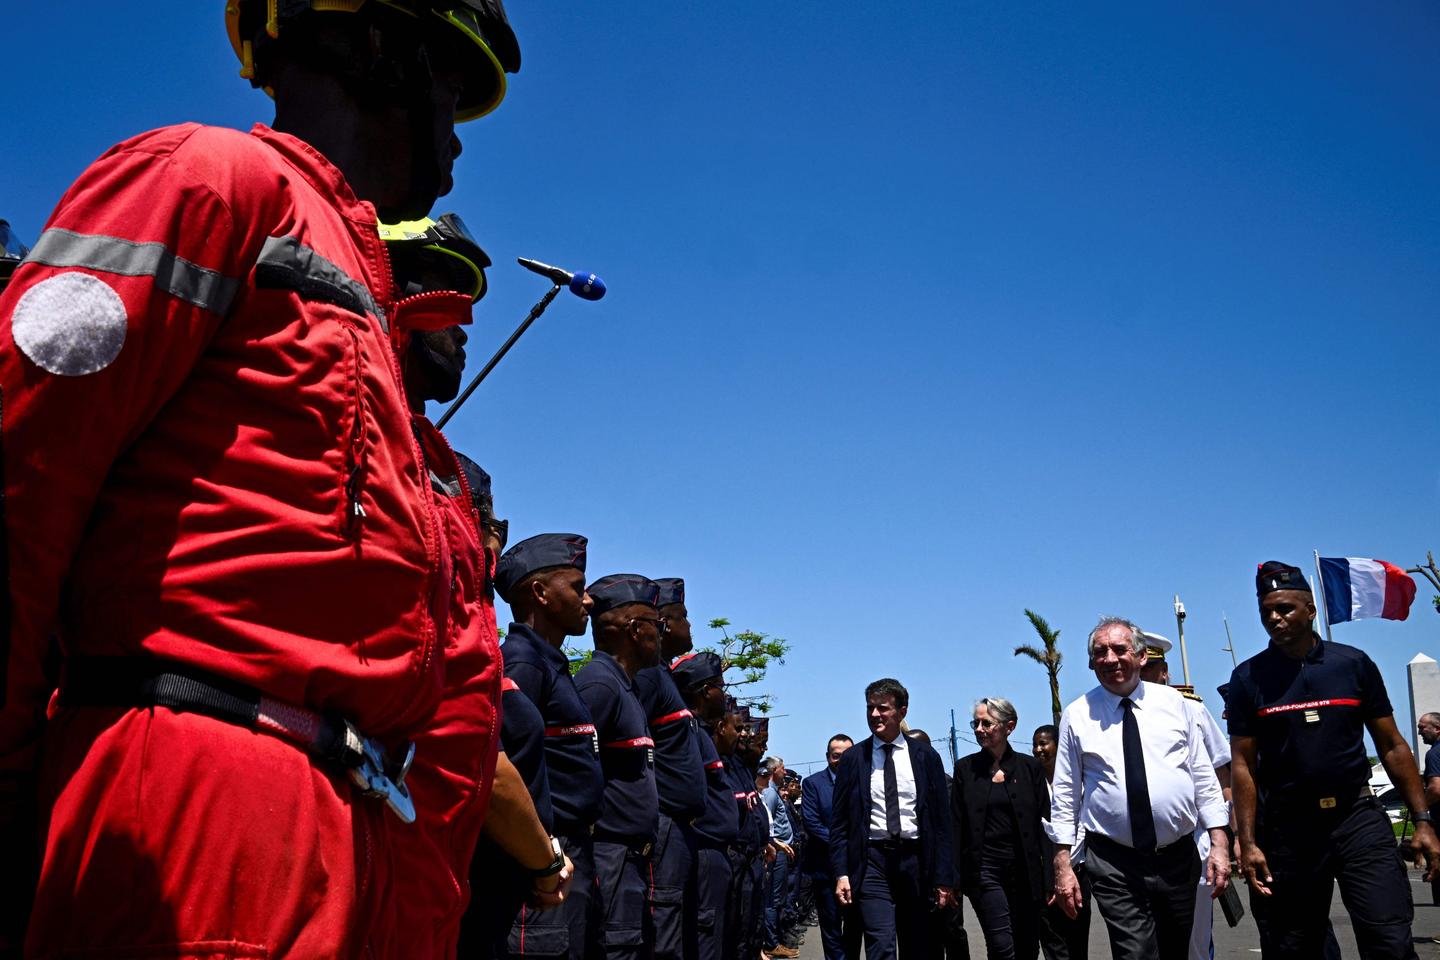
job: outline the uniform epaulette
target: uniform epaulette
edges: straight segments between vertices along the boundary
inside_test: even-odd
[[[1204,702],[1202,697],[1195,693],[1193,685],[1183,684],[1175,684],[1173,687],[1187,699],[1202,703]]]

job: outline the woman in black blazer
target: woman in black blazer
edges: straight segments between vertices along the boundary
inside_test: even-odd
[[[1053,885],[1052,848],[1042,825],[1051,810],[1046,776],[1038,760],[1012,751],[1008,742],[1018,719],[1012,703],[1002,698],[988,698],[977,702],[971,725],[982,750],[959,760],[955,765],[951,802],[962,889],[971,901],[980,922],[990,960],[1033,960],[1038,956],[1040,916]]]

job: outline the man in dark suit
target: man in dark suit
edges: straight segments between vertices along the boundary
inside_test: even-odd
[[[837,901],[844,907],[856,903],[864,932],[866,960],[896,960],[898,942],[911,959],[932,955],[930,910],[948,907],[953,899],[954,869],[949,810],[943,764],[932,747],[903,737],[900,726],[908,710],[908,692],[897,680],[885,678],[866,687],[867,717],[872,734],[842,756],[835,775],[830,849]]]

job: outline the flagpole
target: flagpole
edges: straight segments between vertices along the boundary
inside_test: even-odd
[[[1328,605],[1325,598],[1323,579],[1321,572],[1318,550],[1314,550],[1314,557],[1316,577],[1315,587],[1320,599],[1320,608],[1325,624],[1325,635],[1328,643],[1331,639],[1331,629],[1328,614]]]
[[[1231,653],[1232,659],[1232,666],[1239,666],[1233,646],[1233,641],[1228,623],[1228,620],[1222,612],[1222,619],[1227,637],[1227,646],[1222,649]]]

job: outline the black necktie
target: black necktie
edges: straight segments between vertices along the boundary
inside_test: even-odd
[[[885,754],[883,771],[885,798],[887,832],[892,839],[900,838],[901,828],[897,776],[894,758],[895,743],[881,744]]]
[[[1128,697],[1119,701],[1123,710],[1122,732],[1127,800],[1134,849],[1143,853],[1155,853],[1157,841],[1140,736],[1134,713],[1134,704]]]

